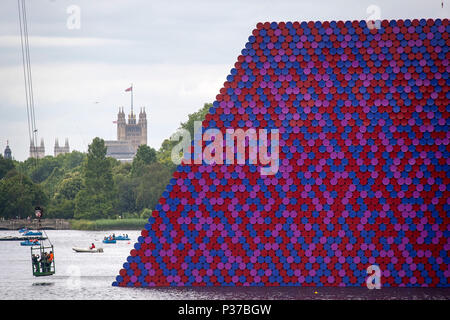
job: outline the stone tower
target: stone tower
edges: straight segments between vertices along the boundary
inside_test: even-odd
[[[139,120],[138,124],[140,125],[141,129],[141,140],[140,145],[144,144],[145,146],[147,143],[147,122],[145,108],[143,107],[140,112],[139,115]]]
[[[68,143],[68,138],[66,138],[64,146],[59,146],[58,138],[56,138],[55,141],[54,151],[54,155],[55,157],[59,155],[59,154],[63,154],[68,153],[70,152],[69,141]]]
[[[12,160],[12,154],[11,150],[9,146],[9,141],[7,141],[7,145],[4,151],[4,158],[7,159]]]
[[[123,110],[123,106],[122,108],[119,108],[119,110],[117,122],[117,139],[118,141],[122,141],[126,140],[125,137],[126,123],[125,114]]]
[[[39,148],[37,145],[35,148],[33,140],[32,142],[31,140],[30,147],[30,157],[32,158],[36,158],[40,159],[45,157],[45,149],[44,142],[43,138],[41,138],[41,142]]]
[[[137,123],[136,114],[134,114],[132,109],[128,117],[128,121],[126,121],[124,112],[123,108],[119,108],[119,111],[117,121],[117,141],[125,141],[129,143],[133,148],[136,153],[139,146],[143,144],[147,145],[147,121],[144,107],[140,110],[138,122]]]

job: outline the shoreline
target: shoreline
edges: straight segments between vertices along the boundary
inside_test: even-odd
[[[41,229],[46,230],[76,230],[97,231],[118,230],[116,229],[127,230],[143,230],[148,220],[147,218],[130,218],[128,219],[105,219],[91,220],[59,219],[45,219],[41,220]],[[4,231],[19,230],[24,227],[31,229],[38,229],[37,220],[16,219],[12,220],[6,220],[0,221],[0,231]]]

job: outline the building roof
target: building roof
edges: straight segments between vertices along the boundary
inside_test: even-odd
[[[107,152],[106,156],[108,157],[112,157],[120,161],[132,161],[135,155],[135,152],[133,146],[127,141],[105,141],[105,145],[107,148]]]

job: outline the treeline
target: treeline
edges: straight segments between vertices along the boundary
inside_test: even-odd
[[[86,154],[76,151],[55,157],[47,156],[41,159],[30,158],[22,162],[5,159],[0,155],[0,218],[10,219],[18,217],[23,218],[32,217],[34,213],[34,206],[39,205],[45,207],[45,218],[83,219],[140,218],[149,218],[177,166],[171,162],[171,150],[178,142],[165,139],[158,151],[146,145],[140,145],[132,163],[122,163],[112,158],[106,156],[106,147],[103,140],[97,137],[93,139]],[[207,103],[197,112],[189,115],[188,120],[179,127],[190,131],[193,138],[194,121],[202,121],[212,105]]]

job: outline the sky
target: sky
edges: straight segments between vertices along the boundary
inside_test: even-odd
[[[197,111],[206,103],[213,102],[258,22],[351,20],[435,18],[449,18],[450,0],[444,0],[444,8],[440,7],[442,0],[375,1],[369,0],[344,1],[331,0],[277,1],[255,0],[194,0],[167,0],[163,1],[143,0],[26,0],[30,52],[38,141],[44,140],[47,155],[52,155],[56,138],[61,144],[68,138],[71,149],[85,152],[95,136],[114,141],[117,137],[115,122],[119,108],[123,106],[126,114],[130,113],[130,93],[124,91],[133,84],[133,103],[135,112],[145,107],[148,123],[148,145],[158,150],[163,140],[170,137],[189,114]],[[0,5],[0,150],[2,154],[8,140],[14,158],[22,162],[30,155],[17,0],[1,0]]]

